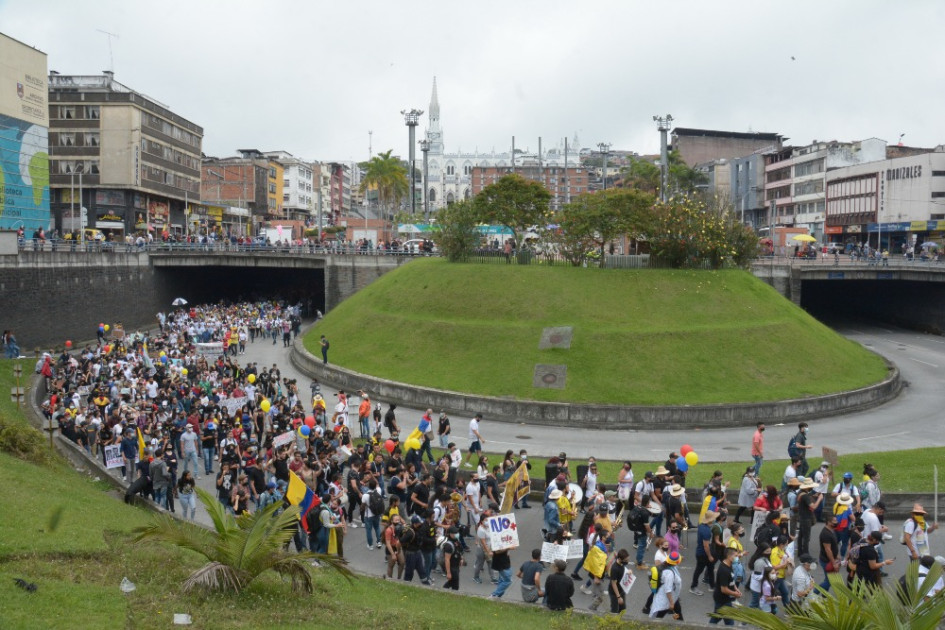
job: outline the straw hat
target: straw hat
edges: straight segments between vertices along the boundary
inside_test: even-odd
[[[805,490],[810,490],[815,489],[816,485],[812,479],[808,478],[801,484],[800,489]]]
[[[654,474],[657,476],[663,476],[668,475],[670,474],[668,470],[662,465],[660,465],[656,470]]]
[[[714,522],[717,518],[720,513],[715,511],[707,510],[703,516],[699,524],[710,524]]]
[[[680,495],[684,494],[685,490],[682,486],[678,484],[674,484],[670,490],[670,495],[676,497],[680,496]]]
[[[549,495],[549,500],[550,500],[554,501],[562,497],[562,493],[560,490],[556,489],[551,491]]]
[[[919,503],[915,503],[912,510],[911,509],[911,513],[916,514],[921,514],[926,515],[927,513],[924,509]]]
[[[790,487],[799,487],[801,484],[800,480],[795,477],[788,480],[787,485]]]
[[[837,499],[837,503],[841,505],[850,505],[853,503],[853,499],[851,495],[847,492],[843,492],[839,494]]]

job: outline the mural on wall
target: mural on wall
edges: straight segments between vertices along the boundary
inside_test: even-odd
[[[48,228],[50,209],[48,143],[48,130],[44,127],[0,114],[0,229],[18,229],[21,225],[28,233],[40,227]]]

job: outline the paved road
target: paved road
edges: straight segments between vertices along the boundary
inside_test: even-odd
[[[816,444],[827,443],[844,453],[945,443],[945,435],[933,429],[938,426],[941,388],[945,363],[945,339],[907,331],[860,326],[842,328],[840,332],[890,358],[898,364],[910,386],[897,400],[875,410],[812,422],[811,440]],[[573,457],[582,458],[591,455],[608,458],[660,459],[684,442],[692,443],[706,460],[747,460],[751,431],[745,428],[696,432],[670,431],[657,435],[630,432],[619,442],[606,432],[489,423],[487,418],[483,425],[483,433],[492,446],[500,445],[503,449],[524,447],[534,454],[555,454],[563,448]],[[367,548],[364,528],[350,529],[344,545],[346,557],[357,571],[370,575],[382,576],[386,568],[383,551]],[[703,585],[706,595],[699,598],[686,592],[695,564],[693,553],[694,537],[691,533],[681,570],[685,586],[681,600],[686,620],[697,624],[706,622],[712,606],[709,590]],[[243,361],[254,361],[261,365],[278,364],[284,376],[298,379],[303,392],[309,380],[293,368],[281,343],[258,342],[249,345]],[[535,509],[517,511],[522,546],[512,554],[513,575],[529,556],[531,549],[540,546],[541,509],[534,501]],[[628,601],[628,617],[642,619],[641,609],[648,594],[645,574],[637,570],[640,581],[634,586]],[[466,594],[488,597],[493,588],[484,572],[482,585],[472,582],[472,566],[461,569],[460,590]],[[782,451],[793,428],[773,426],[766,435],[769,444]],[[906,563],[901,546],[893,541],[887,543],[887,555],[899,557],[889,573],[897,577],[905,571]],[[415,410],[400,410],[400,425],[410,427],[422,412]],[[631,535],[624,528],[617,533],[617,548],[625,547],[634,554]],[[519,581],[514,579],[503,600],[521,602]],[[592,598],[576,590],[574,602],[578,608],[588,609]],[[945,552],[945,543],[933,536],[933,552]],[[212,491],[213,479],[204,477],[199,480],[200,486]],[[457,419],[456,426],[460,435],[465,436],[465,419]],[[417,588],[441,588],[445,578],[436,575],[435,586]],[[209,523],[202,507],[198,507],[198,520]],[[653,548],[647,550],[646,561],[652,561]],[[899,523],[890,523],[891,528],[897,535]],[[822,572],[818,569],[814,578],[822,579]],[[815,527],[813,541],[820,531]]]
[[[872,325],[844,325],[838,332],[895,362],[908,386],[896,400],[870,410],[811,421],[810,442],[817,450],[825,444],[843,453],[851,453],[945,445],[945,432],[941,431],[944,404],[940,393],[945,382],[945,339],[927,334]],[[550,456],[564,450],[575,460],[593,456],[606,459],[663,460],[669,452],[686,443],[692,444],[704,461],[750,461],[751,428],[676,430],[668,429],[659,433],[630,431],[618,432],[493,422],[487,416],[480,427],[488,450],[525,449],[534,455]],[[265,365],[277,363],[285,376],[297,378],[302,390],[310,380],[295,369],[288,360],[288,350],[279,345],[258,342],[249,346],[243,359]],[[787,426],[769,425],[765,437],[769,458],[786,458],[787,443],[796,431],[796,424]],[[424,411],[400,407],[397,420],[401,427],[413,427]],[[454,417],[452,430],[461,449],[467,446],[467,418]],[[331,391],[323,386],[323,393],[331,404]]]

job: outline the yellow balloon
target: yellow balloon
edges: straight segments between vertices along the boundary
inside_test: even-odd
[[[421,443],[419,439],[415,438],[412,438],[405,441],[405,445],[408,450],[412,449],[415,450],[419,450],[421,447]]]
[[[161,357],[167,356],[166,355],[165,351],[161,351],[159,354],[160,358]]]
[[[699,458],[695,451],[690,451],[685,457],[686,462],[691,466],[695,466],[698,462]]]
[[[185,368],[184,367],[181,371],[181,372],[183,376],[187,376],[188,374],[188,370]]]
[[[105,325],[104,328],[104,329],[107,333],[110,329],[110,327],[109,325]]]
[[[269,399],[265,399],[260,403],[260,407],[264,413],[269,411],[271,406],[269,401],[267,400]]]
[[[247,379],[250,384],[256,383],[255,382],[256,380],[256,376],[253,374],[249,374]]]

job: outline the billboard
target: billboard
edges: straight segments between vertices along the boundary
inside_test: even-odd
[[[39,227],[48,228],[50,224],[48,138],[48,112],[47,59],[44,53],[0,33],[0,228],[13,229],[24,227],[28,236]]]

